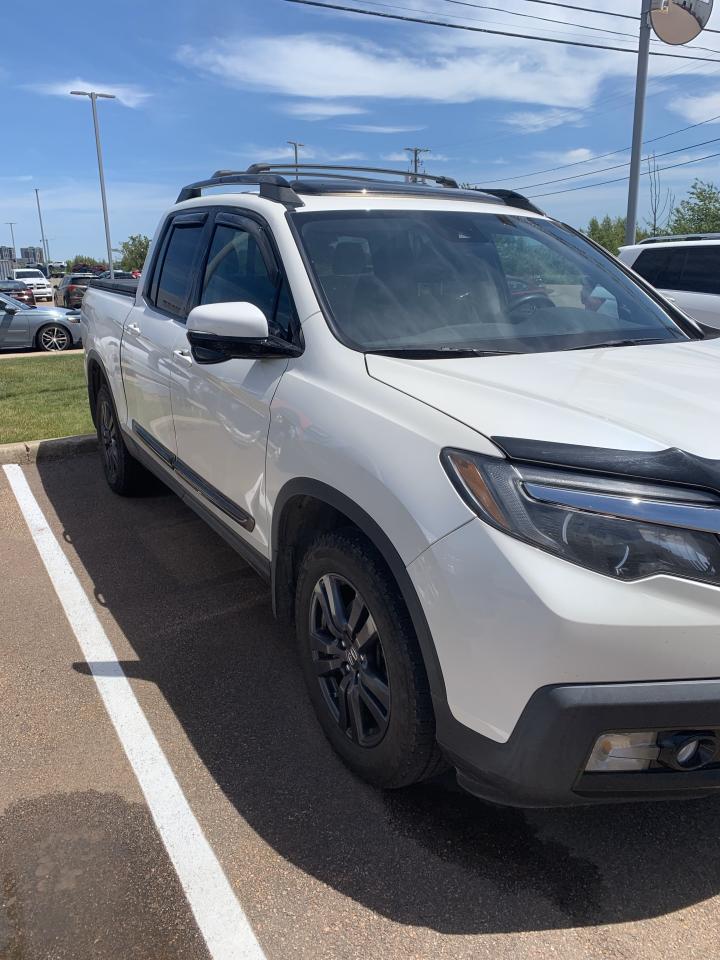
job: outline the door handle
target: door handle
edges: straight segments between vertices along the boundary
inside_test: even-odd
[[[126,331],[135,335],[139,335],[141,331],[140,327],[137,323],[133,322],[126,325]]]
[[[178,359],[188,364],[192,364],[192,358],[190,350],[184,349],[177,349],[173,351],[173,355]]]

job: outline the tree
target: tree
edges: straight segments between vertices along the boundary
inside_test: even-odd
[[[695,180],[690,189],[688,197],[675,207],[669,222],[670,233],[681,233],[720,232],[720,189],[713,183],[699,180]]]
[[[122,269],[127,271],[138,270],[142,270],[150,243],[150,239],[147,236],[138,234],[139,235],[132,235],[125,241],[120,244],[122,255],[120,263]]]
[[[607,214],[601,221],[596,216],[591,219],[585,232],[592,239],[601,245],[613,255],[617,255],[619,247],[625,243],[625,229],[626,221],[624,217],[620,216],[612,218]],[[638,241],[648,236],[647,232],[640,229],[636,233]]]
[[[107,263],[96,259],[90,256],[82,255],[77,255],[68,259],[67,264],[67,272],[94,271],[102,271],[108,269]]]
[[[674,195],[669,190],[663,190],[660,179],[660,174],[657,164],[655,153],[647,158],[650,199],[650,218],[646,220],[651,236],[656,236],[669,230],[669,224],[675,204]]]

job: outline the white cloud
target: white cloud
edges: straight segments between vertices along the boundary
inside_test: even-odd
[[[706,121],[712,117],[720,117],[720,89],[710,93],[701,96],[691,97],[686,96],[674,98],[669,104],[671,109],[693,124]]]
[[[408,132],[415,132],[425,130],[426,126],[393,126],[365,124],[346,124],[338,126],[338,129],[349,131],[366,133],[371,134],[394,134]]]
[[[367,97],[462,103],[483,100],[521,101],[549,106],[579,108],[591,102],[604,76],[631,75],[634,69],[631,59],[619,54],[583,51],[582,56],[571,49],[498,38],[492,46],[462,37],[454,43],[433,33],[426,41],[415,42],[409,51],[385,47],[351,36],[328,34],[302,34],[298,35],[216,40],[206,44],[183,45],[176,56],[179,62],[235,86],[326,101],[330,90],[337,98]]]
[[[280,107],[281,111],[289,115],[311,121],[315,121],[343,116],[360,115],[369,112],[365,109],[358,106],[333,102],[307,101],[284,104]]]
[[[56,96],[68,96],[72,90],[97,91],[113,94],[123,105],[133,108],[141,106],[153,95],[134,84],[122,84],[92,83],[79,77],[65,81],[31,84],[25,88],[37,93]]]
[[[512,113],[504,118],[504,122],[521,133],[531,134],[538,133],[566,124],[579,125],[583,118],[581,111],[553,109],[542,112],[534,111],[520,111]]]

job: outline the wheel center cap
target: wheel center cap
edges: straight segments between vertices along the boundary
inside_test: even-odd
[[[347,651],[347,660],[349,664],[353,669],[357,669],[359,662],[359,655],[354,647],[350,646]]]

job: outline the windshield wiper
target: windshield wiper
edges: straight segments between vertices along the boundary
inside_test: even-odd
[[[365,354],[418,359],[433,359],[451,357],[477,357],[511,355],[517,355],[517,351],[499,350],[465,347],[448,347],[428,348],[424,347],[410,348],[393,348],[389,347],[369,350],[365,350]]]
[[[664,343],[671,343],[684,342],[686,341],[670,340],[663,338],[640,338],[634,339],[629,338],[625,339],[621,339],[566,348],[566,350],[579,350],[600,349],[610,347],[616,347]]]

